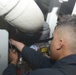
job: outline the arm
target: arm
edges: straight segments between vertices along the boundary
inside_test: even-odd
[[[26,46],[24,46],[21,53],[22,53],[23,57],[27,59],[28,63],[29,62],[37,68],[48,68],[52,67],[52,66],[51,62],[49,58],[45,57],[41,54],[30,48]]]
[[[8,66],[4,71],[2,75],[16,75],[16,66],[13,64],[9,64]]]
[[[2,75],[16,75],[16,65],[18,58],[18,54],[14,51],[10,50],[10,54],[9,55],[10,59],[10,63],[6,69],[4,71]]]
[[[52,67],[51,61],[53,60],[50,61],[50,59],[46,57],[45,57],[39,53],[32,49],[26,46],[22,43],[14,40],[12,38],[11,41],[12,45],[13,45],[22,53],[23,57],[27,59],[27,61],[28,61],[37,68],[43,68]]]

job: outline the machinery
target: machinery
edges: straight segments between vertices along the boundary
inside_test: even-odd
[[[12,25],[24,32],[29,32],[29,33],[33,32],[31,33],[38,31],[40,28],[41,30],[42,25],[44,21],[44,17],[41,11],[37,5],[34,0],[11,0],[13,1],[9,0],[0,0],[0,16],[2,16],[4,20],[5,20]]]
[[[56,25],[56,24],[58,20],[58,18],[59,18],[66,14],[76,14],[76,1],[74,0],[0,0],[0,17],[1,15],[0,20],[0,38],[1,36],[0,43],[0,67],[2,67],[2,69],[0,71],[0,75],[2,75],[3,70],[6,68],[9,62],[8,56],[9,48],[13,47],[14,48],[9,42],[9,39],[12,38],[18,41],[20,41],[27,45],[28,47],[32,48],[36,51],[40,52],[41,53],[49,58],[49,41],[51,40],[52,34]],[[25,61],[22,57],[20,53],[18,53],[19,55],[19,60],[17,66],[17,75],[19,75],[31,70],[33,70],[36,68],[34,67],[30,64],[28,65],[27,61]],[[1,65],[4,64],[3,66]],[[4,53],[6,54],[3,54]],[[7,58],[4,58],[5,57]]]

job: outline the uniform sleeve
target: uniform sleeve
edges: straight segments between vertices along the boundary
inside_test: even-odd
[[[34,67],[39,68],[51,68],[52,66],[51,61],[52,63],[52,60],[46,57],[45,57],[41,54],[30,48],[26,46],[25,46],[22,51],[22,54],[24,58],[26,58],[27,61],[31,63]]]
[[[4,71],[2,75],[16,75],[16,66],[13,64],[9,64],[8,66]]]

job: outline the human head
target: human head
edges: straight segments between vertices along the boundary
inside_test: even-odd
[[[76,17],[74,14],[73,16],[69,15],[66,15],[62,17],[57,24],[57,26],[56,26],[53,34],[53,38],[51,42],[50,51],[50,55],[52,59],[58,60],[64,57],[72,54],[76,54]]]

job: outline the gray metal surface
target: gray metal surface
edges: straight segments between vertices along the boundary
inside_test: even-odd
[[[8,32],[5,30],[1,30],[0,28],[0,75],[2,75],[2,73],[7,66],[8,64]]]

